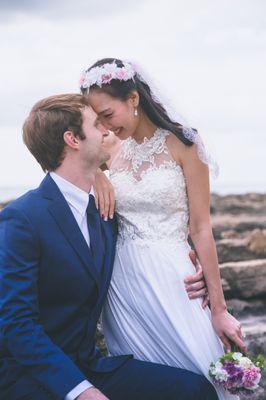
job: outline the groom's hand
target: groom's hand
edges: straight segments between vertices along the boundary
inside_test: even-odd
[[[76,399],[77,400],[109,400],[106,396],[102,394],[99,390],[93,387],[87,389],[79,395]]]
[[[203,274],[202,268],[197,259],[195,251],[191,250],[189,254],[190,258],[194,265],[196,270],[196,273],[192,275],[186,277],[184,281],[186,290],[190,299],[203,298],[202,307],[204,308],[209,304],[209,300],[208,293],[205,281]]]

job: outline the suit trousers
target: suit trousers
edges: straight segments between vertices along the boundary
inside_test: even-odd
[[[88,380],[106,396],[109,400],[217,400],[218,398],[215,390],[211,383],[204,377],[189,371],[153,363],[130,359],[123,365],[114,371],[105,373],[87,371]],[[25,382],[23,382],[24,393],[21,393],[19,389],[20,385],[19,380],[10,393],[5,396],[5,400],[65,400],[63,399],[56,399],[52,396],[40,386],[33,382],[28,386],[29,390],[25,392]]]

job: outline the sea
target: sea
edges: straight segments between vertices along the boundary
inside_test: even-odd
[[[250,184],[246,185],[232,184],[233,183],[227,184],[218,184],[214,183],[211,188],[211,192],[221,195],[235,194],[258,193],[266,194],[266,185],[258,183]],[[8,202],[17,198],[25,193],[29,190],[33,189],[33,187],[18,186],[16,187],[0,187],[0,203]]]

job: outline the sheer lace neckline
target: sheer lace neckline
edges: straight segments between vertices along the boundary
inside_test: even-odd
[[[150,138],[145,137],[142,143],[135,142],[137,141],[131,137],[124,141],[122,148],[122,159],[127,160],[131,162],[133,171],[137,172],[140,166],[145,162],[150,164],[150,166],[155,166],[155,156],[163,153],[169,155],[168,150],[165,141],[166,141],[165,137],[171,133],[161,128],[157,128],[154,133],[154,135]]]
[[[139,147],[143,147],[148,143],[152,143],[156,140],[158,136],[161,136],[161,132],[167,132],[161,128],[157,127],[154,132],[153,134],[150,138],[146,137],[144,137],[142,142],[138,142],[135,138],[131,137],[130,137],[124,141],[124,144],[128,144],[129,143],[133,146],[137,148]]]

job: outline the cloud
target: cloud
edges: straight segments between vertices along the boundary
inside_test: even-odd
[[[165,97],[169,98],[180,114],[184,115],[191,123],[207,136],[218,141],[221,164],[226,164],[224,180],[239,180],[241,168],[247,173],[256,175],[262,158],[261,151],[265,137],[261,135],[264,125],[266,82],[264,78],[266,66],[265,42],[266,38],[266,2],[259,0],[225,0],[221,2],[210,0],[189,0],[125,1],[115,0],[108,2],[100,0],[74,1],[49,0],[45,1],[0,1],[1,13],[11,18],[0,24],[0,51],[1,57],[0,72],[1,76],[0,85],[0,137],[6,139],[0,151],[0,170],[6,171],[6,166],[10,165],[9,174],[1,177],[0,183],[11,181],[15,183],[27,178],[27,183],[39,181],[32,171],[40,171],[31,157],[25,158],[26,150],[17,140],[24,119],[33,104],[39,99],[52,94],[78,90],[77,82],[81,71],[99,58],[111,56],[138,60],[155,81]],[[228,141],[232,134],[235,146],[241,140],[241,158],[238,151],[239,171],[230,174],[230,168],[234,169],[233,156],[228,164]],[[246,165],[245,160],[253,142],[254,165]],[[19,160],[19,169],[9,161],[14,158]],[[244,139],[252,135],[253,141]]]
[[[78,0],[74,1],[70,0],[49,0],[43,1],[39,0],[0,0],[1,16],[2,21],[7,21],[25,16],[30,17],[34,16],[50,20],[72,20],[77,18],[82,19],[101,17],[105,15],[112,15],[118,13],[128,12],[130,8],[139,6],[137,5],[144,2],[140,0],[114,0],[110,1],[102,0]]]

